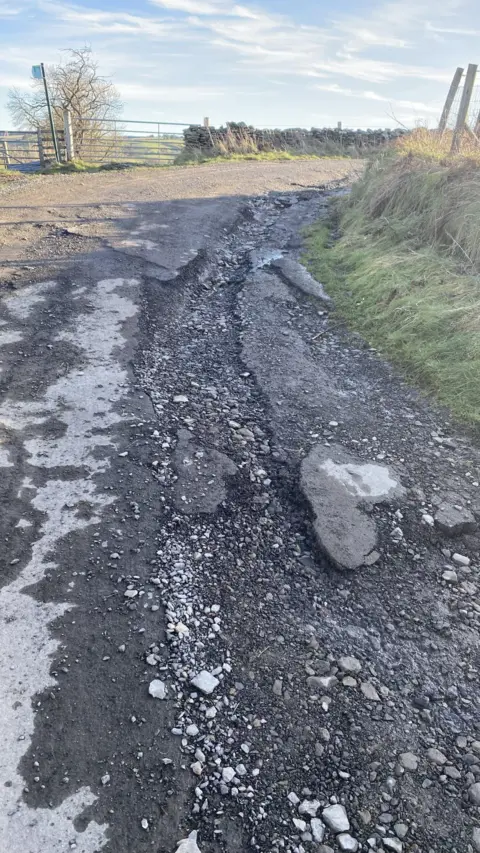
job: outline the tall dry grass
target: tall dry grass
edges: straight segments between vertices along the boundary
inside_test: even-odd
[[[465,157],[441,161],[415,156],[410,150],[406,157],[398,157],[395,152],[388,151],[374,159],[369,166],[363,179],[353,189],[350,208],[354,215],[363,214],[367,222],[377,223],[377,227],[390,229],[397,239],[424,246],[431,245],[446,253],[453,255],[463,267],[467,266],[470,272],[480,270],[480,168],[476,161]]]
[[[453,130],[447,130],[442,133],[436,130],[430,130],[426,128],[417,128],[410,133],[400,137],[391,145],[398,153],[428,160],[445,161],[445,164],[466,160],[480,164],[480,142],[472,132],[465,131],[461,138],[460,145],[460,153],[451,155],[453,136]]]
[[[328,288],[345,320],[374,346],[403,368],[409,379],[433,394],[459,417],[480,425],[480,168],[475,158],[437,158],[414,155],[407,139],[374,159],[339,212],[342,237],[331,248],[325,223],[319,223],[308,236],[308,261],[313,272]],[[417,135],[414,144],[432,142]]]

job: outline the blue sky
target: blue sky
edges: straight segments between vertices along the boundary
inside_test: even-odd
[[[198,122],[207,114],[214,124],[241,120],[260,126],[330,126],[341,120],[346,127],[394,127],[396,118],[408,126],[424,120],[434,127],[455,67],[478,61],[477,51],[480,34],[480,5],[478,0],[402,0],[377,4],[366,0],[244,0],[138,0],[135,6],[125,0],[0,0],[0,130],[12,126],[5,106],[9,86],[28,87],[31,64],[58,62],[62,49],[91,44],[103,74],[112,77],[125,103],[123,118],[162,121]]]

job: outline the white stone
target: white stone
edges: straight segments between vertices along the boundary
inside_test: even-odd
[[[335,804],[325,808],[322,813],[323,820],[334,833],[348,832],[350,825],[345,808],[339,804]]]
[[[297,818],[293,818],[293,822],[295,826],[299,831],[304,832],[306,831],[307,825],[305,821]]]
[[[447,570],[442,573],[442,578],[445,582],[454,584],[458,582],[458,576],[456,571],[452,570]]]
[[[340,668],[344,673],[355,674],[359,673],[362,667],[359,660],[352,656],[343,656],[338,661]]]
[[[187,403],[188,401],[188,397],[184,395],[177,395],[173,397],[173,402],[176,403]]]
[[[356,853],[359,848],[359,842],[348,833],[344,833],[337,836],[337,841],[342,851],[347,851],[350,853]]]
[[[406,769],[410,771],[415,771],[418,767],[419,759],[414,753],[410,752],[407,752],[400,754],[399,759],[401,766]]]
[[[471,562],[470,558],[467,557],[467,556],[456,553],[454,553],[452,558],[454,562],[458,564],[459,565],[465,566],[469,566]]]
[[[234,779],[235,775],[235,771],[233,767],[225,767],[222,771],[222,777],[225,783],[229,783]]]
[[[150,695],[154,698],[162,700],[166,698],[167,690],[166,686],[164,682],[158,679],[154,679],[149,685],[148,691]]]
[[[197,776],[201,775],[203,771],[203,767],[201,761],[197,761],[191,764],[191,769],[193,773]]]
[[[206,670],[202,670],[191,680],[191,684],[205,694],[211,694],[219,684],[219,680]]]
[[[193,830],[188,837],[179,841],[177,846],[176,853],[200,853],[200,850],[197,844],[197,830]]]
[[[244,764],[241,763],[236,766],[235,771],[237,776],[242,777],[246,775],[247,774],[247,770]]]
[[[447,762],[447,758],[441,751],[436,748],[431,748],[427,750],[427,756],[429,760],[433,763],[437,765],[442,766]]]
[[[217,709],[213,706],[209,708],[208,708],[206,712],[205,713],[205,717],[210,720],[214,719],[216,717],[217,713]]]
[[[300,799],[296,794],[295,792],[290,792],[287,797],[291,804],[295,806],[299,804],[300,803]]]
[[[341,482],[350,494],[371,499],[386,496],[392,491],[396,490],[398,486],[398,481],[392,477],[387,467],[371,463],[359,464],[351,463],[339,464],[328,458],[321,466],[327,474]]]
[[[330,676],[321,676],[316,678],[320,686],[325,690],[329,690],[338,683],[338,679],[334,675]]]
[[[322,821],[318,818],[312,818],[310,822],[311,829],[314,841],[322,844],[324,837],[326,829]]]
[[[375,702],[380,702],[381,700],[379,695],[374,686],[369,682],[361,682],[361,690],[365,697],[369,700]]]
[[[141,821],[141,826],[144,831],[148,830],[149,826],[148,820],[144,818]]]
[[[320,801],[316,800],[310,801],[305,799],[299,806],[298,813],[304,815],[308,815],[311,817],[315,817],[320,806]]]
[[[195,737],[199,734],[199,730],[197,726],[194,724],[190,724],[186,729],[186,734],[191,737]]]

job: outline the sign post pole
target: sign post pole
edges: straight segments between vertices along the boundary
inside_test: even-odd
[[[51,105],[48,89],[44,66],[41,62],[40,65],[32,67],[32,74],[35,79],[42,79],[44,85],[47,108],[52,136],[52,140],[55,152],[55,157],[57,162],[60,163],[60,157],[58,143],[55,128]]]

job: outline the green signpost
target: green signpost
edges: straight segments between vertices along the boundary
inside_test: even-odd
[[[59,148],[55,128],[48,89],[44,66],[42,62],[40,65],[32,66],[32,74],[33,78],[43,80],[47,107],[52,137],[53,144],[55,152],[56,161],[60,162]]]

